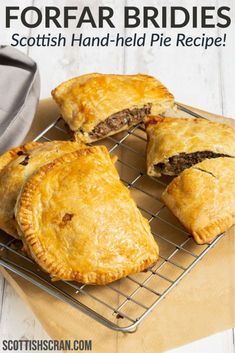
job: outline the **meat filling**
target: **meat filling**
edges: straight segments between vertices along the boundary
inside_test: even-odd
[[[124,110],[114,114],[109,117],[104,121],[99,123],[93,130],[90,134],[89,134],[91,138],[96,139],[98,139],[108,135],[111,132],[119,131],[121,129],[125,126],[129,127],[137,124],[141,122],[145,116],[150,115],[151,111],[151,105],[150,103],[145,105],[141,108],[127,109]]]
[[[181,153],[177,155],[173,156],[169,158],[168,162],[164,163],[159,163],[155,165],[155,169],[165,175],[177,175],[181,173],[185,169],[189,168],[195,164],[199,163],[206,159],[209,159],[221,157],[231,157],[225,154],[216,153],[209,151],[199,151],[201,152],[187,153]]]

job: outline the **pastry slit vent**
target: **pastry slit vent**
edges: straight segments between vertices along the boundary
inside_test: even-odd
[[[20,150],[20,151],[17,152],[18,157],[19,156],[26,155],[28,154],[26,153],[25,152]]]
[[[149,104],[146,104],[141,108],[126,109],[121,111],[114,114],[113,114],[104,121],[100,122],[92,131],[89,135],[92,139],[103,138],[101,137],[106,136],[110,133],[115,131],[119,131],[121,129],[125,126],[129,127],[137,124],[143,121],[144,117],[148,116],[151,112],[151,108],[152,104],[148,103]]]
[[[206,170],[200,168],[194,167],[194,169],[195,169],[208,174],[215,178],[217,177],[213,174],[213,173]]]
[[[162,163],[162,162],[155,165],[155,170],[159,172],[161,172],[161,174],[170,175],[178,175],[184,170],[191,167],[196,164],[201,162],[206,159],[209,159],[223,157],[232,157],[230,156],[225,154],[212,152],[213,151],[197,151],[199,152],[189,153],[180,153],[177,155],[170,157],[167,162]]]
[[[62,227],[66,226],[67,223],[71,221],[74,215],[75,214],[66,213],[65,214],[62,219],[60,226]]]
[[[27,166],[29,161],[30,157],[28,154],[24,153],[22,154],[26,156],[25,157],[23,161],[18,164],[21,164],[23,166]]]

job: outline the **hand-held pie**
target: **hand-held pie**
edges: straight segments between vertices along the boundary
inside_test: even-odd
[[[16,238],[19,238],[17,233],[16,228],[13,224],[15,224],[14,209],[14,202],[13,205],[9,201],[7,196],[12,194],[12,190],[8,186],[8,178],[4,178],[4,175],[6,175],[9,165],[15,160],[19,158],[23,160],[25,156],[31,151],[41,145],[40,143],[34,142],[30,142],[24,145],[10,149],[0,156],[0,196],[1,200],[0,215],[0,228],[4,230],[8,233],[12,235]],[[14,181],[12,186],[14,187],[18,175],[14,175]]]
[[[24,146],[14,149],[4,154],[0,159],[0,165],[6,164],[0,171],[0,197],[1,201],[0,214],[0,228],[9,234],[17,238],[19,237],[17,230],[17,226],[14,214],[14,209],[17,197],[23,184],[30,175],[43,165],[59,157],[65,153],[71,152],[79,149],[81,145],[75,142],[67,141],[50,141],[52,142],[40,143],[34,143],[36,142],[29,143]],[[7,164],[3,161],[9,162]]]
[[[72,131],[74,131],[76,138],[88,142],[94,141],[127,129],[136,124],[142,121],[144,117],[150,114],[161,114],[174,105],[174,98],[162,84],[158,80],[153,77],[145,75],[121,75],[101,74],[95,73],[77,77],[61,84],[57,88],[52,91],[52,95],[55,100],[61,109],[62,115]]]
[[[106,148],[99,146],[85,148],[65,155],[51,163],[44,166],[28,179],[18,199],[16,207],[16,218],[31,254],[37,263],[55,279],[72,280],[93,284],[105,284],[126,276],[130,274],[144,270],[156,261],[158,256],[158,247],[152,235],[147,221],[141,214],[131,197],[128,189],[121,183],[117,172]]]
[[[235,158],[227,158],[222,157],[214,159],[208,159],[184,171],[170,183],[162,195],[162,199],[167,206],[179,220],[194,237],[198,244],[208,243],[214,238],[228,229],[235,223]]]
[[[21,146],[12,148],[4,153],[0,156],[0,172],[1,172],[3,168],[7,166],[7,164],[11,162],[14,159],[21,155],[23,155],[34,148],[39,146],[40,144],[41,143],[34,142],[30,142],[26,144]]]
[[[177,175],[185,169],[206,159],[210,159],[225,156],[235,156],[235,130],[231,127],[227,125],[198,118],[194,119],[188,118],[175,118],[153,117],[146,118],[146,130],[148,138],[147,151],[147,172],[149,176],[173,175]]]

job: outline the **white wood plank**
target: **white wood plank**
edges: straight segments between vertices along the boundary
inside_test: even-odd
[[[4,277],[0,274],[0,321],[1,323],[1,318],[2,314],[3,306],[4,290],[5,286],[5,281]]]
[[[221,48],[219,55],[221,59],[220,71],[221,77],[221,93],[223,97],[223,115],[235,118],[235,103],[234,105],[235,98],[234,81],[235,73],[235,52],[234,41],[235,25],[235,21],[234,0],[227,0],[222,2],[225,6],[229,6],[234,10],[231,13],[232,23],[230,27],[226,30],[227,36],[227,42],[225,47]],[[218,32],[221,33],[221,30]]]
[[[117,73],[123,72],[124,60],[123,50],[119,48],[103,47],[72,47],[68,44],[66,48],[62,47],[41,49],[43,48],[33,47],[29,49],[29,55],[38,62],[41,75],[41,97],[44,98],[50,96],[51,89],[63,81],[72,77],[90,72],[102,72],[106,73],[110,72]],[[97,10],[99,6],[109,6],[113,8],[115,12],[115,22],[119,25],[114,29],[107,27],[100,29],[94,29],[88,24],[84,25],[81,29],[72,28],[63,30],[55,29],[51,28],[49,32],[56,36],[61,31],[68,40],[74,32],[77,36],[81,33],[85,36],[105,36],[108,32],[113,35],[118,32],[124,33],[122,22],[123,6],[124,0],[78,0],[58,0],[55,5],[63,9],[64,6],[78,6],[80,10],[84,6],[89,6],[97,19]],[[32,35],[47,33],[49,31],[41,27],[31,31]],[[36,0],[34,2],[35,6],[41,7],[43,2]],[[46,5],[54,5],[54,1],[49,0]]]
[[[10,28],[6,28],[5,24],[5,20],[6,16],[5,13],[6,6],[19,6],[19,1],[17,0],[1,0],[0,7],[0,21],[1,45],[8,45],[13,42],[12,41],[12,35],[15,33],[19,33],[23,36],[28,37],[30,30],[22,25],[17,20],[13,20],[12,23],[12,27]],[[23,8],[27,6],[31,6],[33,4],[33,0],[21,0],[20,3],[21,7]],[[23,52],[27,53],[28,49],[27,47],[22,47],[19,49]],[[17,11],[13,13],[16,15]]]
[[[179,348],[168,351],[167,353],[199,353],[203,352],[208,353],[234,353],[233,338],[233,334],[232,329],[230,329],[212,336],[197,341]]]
[[[163,48],[156,47],[136,48],[128,48],[126,51],[126,73],[142,72],[154,75],[160,79],[172,92],[178,101],[213,112],[221,113],[222,108],[221,99],[220,83],[219,64],[219,52],[220,48],[211,48],[207,50],[202,48],[190,47],[186,48],[172,46]],[[204,30],[199,28],[195,29],[190,26],[182,29],[154,29],[154,27],[149,28],[147,32],[163,33],[167,36],[175,37],[178,32],[193,36],[198,36],[206,32],[207,35],[217,35],[217,29],[208,29]],[[127,29],[127,36],[136,32],[141,34],[147,30]],[[204,0],[196,0],[190,5],[197,6],[205,5]],[[179,5],[190,9],[188,0],[182,0]],[[165,0],[158,0],[157,7],[166,6]],[[143,7],[143,2],[140,0],[135,0],[135,6]],[[152,6],[156,6],[155,0],[148,0],[147,5]],[[175,5],[175,0],[170,0],[166,3],[169,7]],[[214,0],[208,0],[207,5],[215,5]],[[133,5],[132,0],[127,0],[127,5]]]
[[[34,316],[30,310],[25,304],[18,296],[9,284],[6,282],[4,293],[2,312],[1,311],[0,331],[0,335],[1,339],[48,339],[48,337],[44,330],[38,321],[34,317]]]

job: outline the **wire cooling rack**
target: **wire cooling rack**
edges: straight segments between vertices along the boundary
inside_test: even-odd
[[[21,243],[1,231],[0,235],[0,265],[19,275],[55,297],[71,305],[107,327],[117,331],[128,332],[134,332],[138,326],[180,281],[206,254],[219,240],[223,235],[218,236],[212,243],[204,245],[196,245],[192,238],[170,213],[160,200],[160,196],[170,179],[165,177],[159,179],[148,177],[145,172],[145,158],[146,136],[143,127],[139,125],[129,130],[103,140],[99,143],[106,145],[110,152],[118,156],[117,166],[123,183],[130,189],[131,193],[143,215],[147,218],[151,226],[152,232],[160,248],[160,257],[157,263],[147,270],[127,277],[105,286],[96,286],[82,285],[78,283],[65,281],[52,282],[47,274],[42,271],[38,266],[21,251]],[[34,139],[38,141],[47,141],[58,139],[66,140],[70,137],[64,121],[60,118],[51,124]],[[195,117],[201,116],[179,105],[179,109]]]

